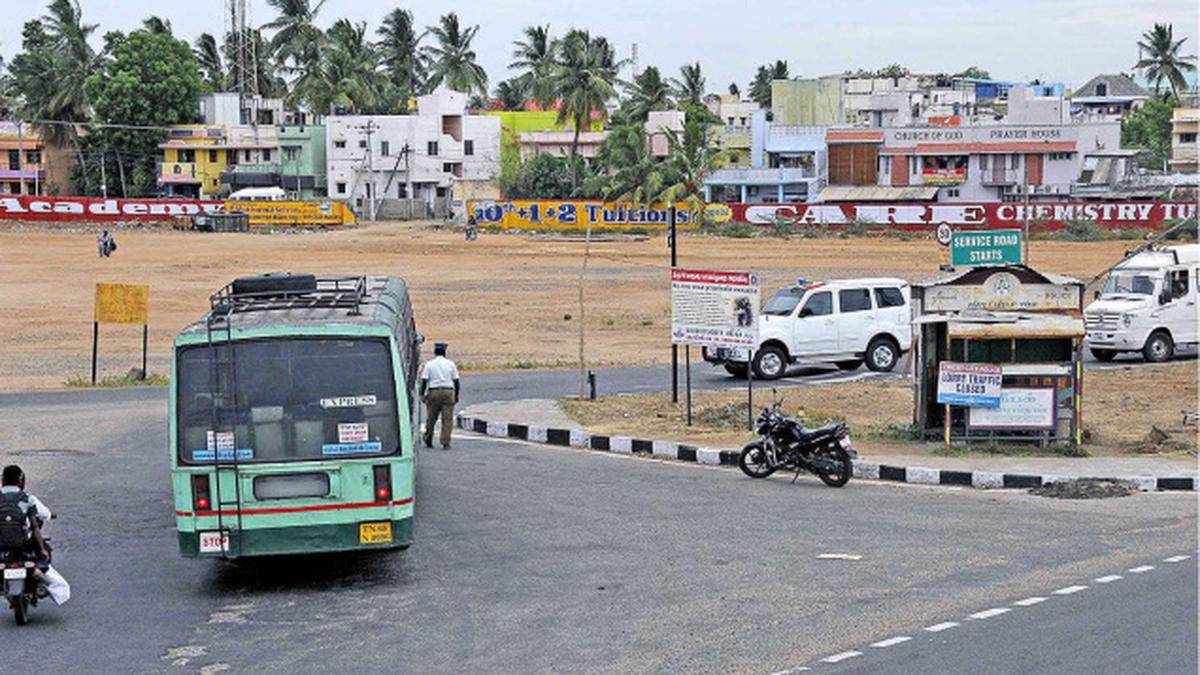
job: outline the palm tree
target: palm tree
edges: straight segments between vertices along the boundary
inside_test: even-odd
[[[592,38],[587,30],[573,29],[556,43],[554,65],[547,81],[547,90],[553,99],[559,101],[558,118],[559,124],[570,120],[575,128],[570,151],[571,187],[573,191],[578,187],[577,164],[578,141],[580,133],[595,111],[603,111],[608,100],[617,95],[613,86],[620,64],[614,57],[614,52],[608,42],[602,37]]]
[[[1151,31],[1144,33],[1138,42],[1141,58],[1134,67],[1143,70],[1147,80],[1153,84],[1156,93],[1160,93],[1162,81],[1166,80],[1170,86],[1172,95],[1178,96],[1179,91],[1186,90],[1187,84],[1184,73],[1197,70],[1191,62],[1197,60],[1194,54],[1179,55],[1179,51],[1186,39],[1174,40],[1172,24],[1156,24]]]
[[[155,15],[152,15],[143,20],[143,29],[151,33],[158,34],[163,33],[172,34],[172,27],[169,19],[164,19]]]
[[[22,112],[36,119],[72,122],[83,122],[89,117],[90,107],[85,91],[85,82],[99,66],[99,57],[88,42],[98,25],[84,23],[78,0],[51,0],[46,13],[38,22],[32,34],[30,24],[26,24],[26,52],[40,51],[43,46],[51,53],[41,53],[28,62],[29,69],[19,83],[26,104]],[[79,164],[83,166],[83,154],[76,126],[61,124],[37,125],[41,134],[60,147],[74,146]]]
[[[262,29],[275,31],[270,42],[270,48],[280,66],[289,66],[294,70],[312,67],[318,59],[322,42],[322,32],[315,26],[315,18],[327,0],[316,0],[315,5],[308,0],[267,0],[268,4],[279,12],[279,16],[263,25]]]
[[[667,135],[670,151],[667,161],[671,165],[673,182],[664,187],[656,199],[671,205],[681,201],[686,202],[691,213],[699,212],[699,219],[693,218],[693,222],[703,221],[706,204],[703,198],[705,180],[722,158],[723,152],[715,147],[711,142],[706,125],[701,121],[689,119],[685,124],[681,139],[672,134]]]
[[[326,111],[335,106],[343,107],[355,113],[375,112],[381,108],[382,95],[387,83],[387,78],[378,68],[379,54],[366,39],[366,22],[355,24],[344,18],[339,20],[326,32],[327,46],[323,51],[316,73],[302,80],[297,88],[296,95],[304,99],[313,111]]]
[[[512,79],[501,81],[496,87],[494,93],[495,99],[500,103],[504,110],[515,111],[519,111],[525,108],[526,99],[524,93],[524,88],[517,77]]]
[[[471,43],[479,29],[478,25],[463,29],[455,12],[450,12],[440,18],[439,25],[430,27],[428,31],[434,38],[437,44],[423,47],[423,52],[431,65],[431,71],[428,86],[431,90],[443,84],[451,89],[467,93],[479,93],[486,96],[487,90],[487,76],[485,70],[476,61],[476,54],[471,48]]]
[[[671,97],[671,90],[668,84],[662,77],[657,67],[653,66],[648,66],[634,78],[633,82],[629,88],[629,95],[628,104],[630,121],[645,122],[650,112],[654,111],[671,109],[674,104]]]
[[[739,85],[735,82],[731,82],[728,87],[728,93],[731,95],[736,96],[740,98],[740,89]]]
[[[514,41],[513,59],[508,68],[520,72],[514,82],[521,87],[523,97],[531,98],[544,106],[550,97],[546,95],[546,87],[548,76],[553,65],[553,42],[550,36],[549,26],[528,26],[523,30],[524,40]]]
[[[195,40],[193,51],[205,82],[212,92],[222,92],[225,87],[225,74],[220,49],[212,35],[207,33],[203,33]]]
[[[603,183],[598,195],[607,201],[637,206],[651,203],[665,187],[664,165],[651,154],[647,137],[643,126],[621,126],[613,130],[600,148],[597,159],[598,163],[608,171],[608,175],[599,176]]]
[[[759,66],[749,88],[749,95],[751,100],[758,104],[759,108],[769,108],[771,103],[771,70],[766,66]]]
[[[705,92],[705,79],[701,72],[700,62],[692,64],[686,64],[680,68],[680,79],[671,78],[671,83],[676,99],[681,103],[686,102],[696,106],[701,105]]]
[[[408,98],[423,93],[422,85],[427,78],[426,65],[421,55],[420,42],[426,33],[416,31],[412,12],[398,8],[387,14],[377,32],[380,39],[378,46],[381,52],[381,64],[391,83],[397,90],[397,95],[401,97],[402,103],[401,108],[407,111]]]

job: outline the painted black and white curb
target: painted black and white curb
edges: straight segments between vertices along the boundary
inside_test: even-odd
[[[740,450],[706,448],[669,441],[640,439],[629,437],[592,434],[580,429],[549,428],[505,422],[499,422],[460,415],[456,419],[457,428],[494,437],[514,439],[565,447],[571,447],[626,454],[644,454],[661,458],[712,465],[738,466]],[[1016,474],[982,471],[966,471],[931,468],[896,466],[855,459],[853,476],[858,479],[877,480],[917,484],[961,486],[979,488],[1034,488],[1050,483],[1085,478],[1101,480],[1119,480],[1100,476],[1073,476]],[[1196,491],[1196,477],[1163,477],[1147,476],[1118,479],[1135,483],[1141,491],[1169,490]]]

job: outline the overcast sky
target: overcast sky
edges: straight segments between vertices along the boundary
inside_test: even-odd
[[[434,24],[440,14],[456,10],[462,23],[481,25],[474,47],[492,85],[512,75],[507,69],[513,42],[527,24],[549,24],[555,36],[576,25],[606,36],[624,58],[637,42],[640,66],[657,65],[668,75],[677,75],[680,65],[700,60],[709,91],[724,91],[735,80],[745,91],[757,65],[782,58],[788,61],[792,75],[814,76],[899,62],[917,72],[952,72],[977,64],[999,79],[1061,81],[1077,87],[1096,74],[1130,70],[1137,57],[1136,40],[1156,22],[1173,23],[1176,37],[1187,37],[1186,51],[1196,54],[1198,13],[1196,0],[947,0],[905,3],[859,0],[505,0],[466,0],[402,4],[389,0],[328,0],[317,18],[323,28],[342,16],[367,23],[372,34],[385,14],[396,6],[411,8],[420,26]],[[152,11],[170,20],[177,36],[191,41],[202,32],[221,33],[224,0],[161,0],[155,4],[122,0],[81,0],[86,22],[100,24],[95,41],[107,30],[132,30]],[[19,50],[23,23],[44,13],[42,0],[5,0],[5,19],[0,25],[0,52],[8,60]],[[251,0],[250,19],[255,26],[270,21],[274,13],[264,0]]]

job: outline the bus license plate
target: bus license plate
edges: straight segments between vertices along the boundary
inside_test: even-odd
[[[11,579],[25,579],[27,575],[27,571],[23,568],[4,568],[4,579],[8,580]]]
[[[227,532],[213,531],[206,531],[199,534],[199,551],[202,553],[216,553],[227,552],[229,549],[229,536]]]
[[[384,522],[374,522],[360,523],[360,544],[372,544],[391,543],[393,540],[391,522],[386,521]]]

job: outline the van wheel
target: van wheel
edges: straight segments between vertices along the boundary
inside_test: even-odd
[[[863,364],[862,360],[854,359],[856,360],[839,361],[835,364],[838,369],[845,371],[852,371],[857,369]]]
[[[755,356],[753,365],[755,376],[761,379],[768,380],[777,379],[785,374],[788,363],[787,357],[783,350],[775,346],[767,346],[759,350]]]
[[[872,340],[867,347],[866,356],[866,364],[869,369],[876,372],[887,372],[892,370],[898,361],[899,349],[895,342],[889,338],[880,337]]]
[[[1159,330],[1151,334],[1144,346],[1142,351],[1145,361],[1153,363],[1159,363],[1167,361],[1171,359],[1174,353],[1174,347],[1173,342],[1169,334],[1164,330]]]
[[[1109,362],[1113,360],[1117,354],[1115,350],[1095,348],[1091,348],[1090,351],[1094,358],[1102,362]]]
[[[727,373],[736,377],[742,378],[746,378],[748,365],[743,363],[741,364],[727,363],[723,365]]]

